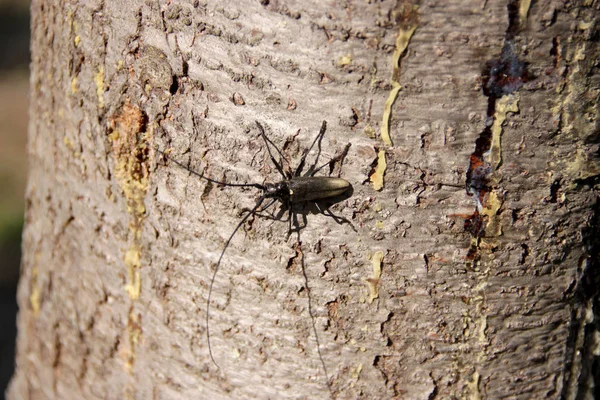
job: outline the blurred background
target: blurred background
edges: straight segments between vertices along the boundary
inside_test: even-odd
[[[28,112],[29,48],[29,1],[21,0],[0,0],[0,398],[4,400],[4,393],[13,371],[16,330],[15,320],[17,311],[16,292],[20,261],[21,231],[23,223],[24,197],[27,173],[26,145]]]

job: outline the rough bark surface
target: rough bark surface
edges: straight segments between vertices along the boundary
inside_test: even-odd
[[[8,392],[10,398],[194,399],[445,398],[573,398],[591,393],[593,382],[597,264],[598,93],[597,2],[589,1],[470,1],[258,1],[230,2],[211,1],[154,2],[132,1],[32,1],[32,57],[29,185],[19,301],[17,369]],[[353,196],[331,207],[336,214],[351,220],[357,232],[307,207],[305,228],[287,239],[287,224],[255,217],[234,238],[216,279],[211,318],[213,351],[221,369],[210,362],[205,334],[206,299],[214,265],[243,208],[253,206],[257,191],[210,185],[157,155],[154,148],[172,149],[169,156],[215,178],[240,183],[278,179],[254,122],[260,120],[273,140],[295,164],[325,119],[328,123],[321,156],[329,158],[351,144],[348,154],[331,172],[353,183]],[[528,70],[516,76],[500,74],[502,92],[490,92],[483,70],[508,53]],[[391,109],[390,130],[394,146],[385,146],[378,136],[393,76],[403,86]],[[465,191],[465,180],[481,157],[488,157],[485,180]],[[395,70],[392,61],[397,38],[411,39]],[[376,191],[370,181],[383,176],[383,189]],[[475,151],[489,133],[489,148]],[[378,275],[378,253],[384,255]]]

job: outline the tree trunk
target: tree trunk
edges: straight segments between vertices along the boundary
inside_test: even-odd
[[[37,0],[32,3],[31,117],[29,135],[30,171],[19,300],[17,369],[8,392],[10,398],[196,399],[443,398],[587,398],[594,389],[598,256],[598,46],[597,3],[590,1],[500,1],[496,0],[297,2],[288,1],[218,2],[79,1],[69,3]],[[339,224],[309,204],[299,214],[302,230],[287,238],[288,224],[254,216],[244,223],[228,248],[215,281],[210,318],[212,351],[219,368],[210,361],[206,337],[206,301],[215,264],[243,209],[254,205],[260,191],[212,185],[176,165],[173,159],[216,180],[238,183],[280,180],[254,123],[258,120],[294,167],[325,119],[329,123],[320,151],[324,161],[351,145],[349,152],[320,173],[346,178],[353,185],[353,194],[330,209],[353,224]],[[169,150],[167,160],[156,149]]]

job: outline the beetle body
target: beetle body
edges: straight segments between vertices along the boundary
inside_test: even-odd
[[[274,184],[266,184],[264,190],[264,197],[276,199],[293,204],[312,201],[316,201],[340,195],[346,192],[351,186],[349,182],[341,178],[318,176],[320,177],[296,177]]]
[[[287,181],[287,183],[289,190],[289,199],[291,203],[296,203],[320,200],[340,195],[346,192],[351,186],[349,182],[341,178],[319,176],[319,177],[311,176],[313,177],[297,177]]]

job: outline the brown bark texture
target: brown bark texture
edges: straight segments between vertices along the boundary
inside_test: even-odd
[[[365,1],[75,1],[32,1],[31,115],[28,144],[30,164],[19,301],[17,369],[7,393],[10,399],[312,399],[585,398],[594,392],[598,332],[595,321],[598,256],[598,1],[481,0]],[[243,209],[254,206],[259,190],[212,185],[174,164],[173,159],[212,178],[234,183],[280,181],[254,121],[258,121],[294,167],[325,119],[329,125],[320,147],[321,161],[342,154],[319,174],[344,177],[354,191],[329,209],[353,224],[338,223],[311,203],[296,210],[302,230],[287,237],[288,223],[257,216],[248,218],[230,244],[215,281],[210,318],[212,350],[220,369],[209,358],[206,336],[206,301],[214,266]],[[171,161],[155,150],[167,150]]]

